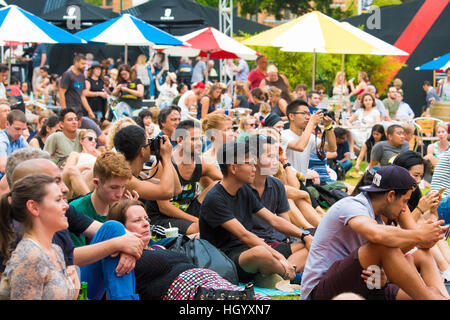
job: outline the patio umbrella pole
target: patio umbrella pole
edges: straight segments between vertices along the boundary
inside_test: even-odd
[[[206,76],[205,85],[208,82],[209,74],[208,66],[210,58],[210,51],[208,51],[207,54],[207,63],[206,61],[207,67],[206,71]]]
[[[312,76],[312,86],[311,90],[314,90],[315,86],[316,67],[316,53],[314,48],[313,50],[313,59]]]
[[[8,70],[8,86],[10,85],[11,77],[11,71],[12,67],[11,67],[12,51],[12,47],[11,43],[13,42],[10,41],[9,51],[9,55]]]
[[[125,44],[124,55],[124,64],[127,64],[128,58],[128,46],[129,45]]]

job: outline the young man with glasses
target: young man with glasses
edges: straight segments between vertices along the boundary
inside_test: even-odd
[[[308,166],[311,153],[316,152],[320,145],[320,140],[315,134],[316,127],[321,123],[324,127],[325,132],[323,136],[327,141],[324,146],[324,151],[333,152],[337,149],[335,136],[332,124],[332,119],[327,116],[325,118],[321,110],[311,115],[308,105],[304,100],[293,100],[287,107],[286,111],[290,126],[291,128],[281,131],[281,144],[293,168],[307,177]]]
[[[267,244],[264,240],[252,232],[254,214],[260,218],[280,232],[287,235],[301,238],[302,234],[300,229],[265,208],[248,184],[254,182],[256,170],[256,160],[250,147],[248,139],[245,143],[232,142],[224,145],[219,149],[217,157],[222,174],[224,179],[215,185],[206,195],[201,207],[199,223],[201,239],[205,239],[225,253],[236,265],[240,282],[249,282],[258,274],[268,275],[277,274],[286,279],[295,279],[295,266],[281,253]]]

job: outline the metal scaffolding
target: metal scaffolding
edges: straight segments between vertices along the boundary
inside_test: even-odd
[[[219,31],[220,31],[230,37],[233,37],[233,0],[219,0]],[[231,76],[225,72],[227,60],[221,58],[219,61],[220,68],[219,69],[220,78],[220,82],[227,84],[232,83],[233,79],[233,74],[231,71]]]

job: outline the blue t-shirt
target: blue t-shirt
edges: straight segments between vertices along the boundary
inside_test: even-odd
[[[340,144],[337,144],[337,155],[336,159],[338,160],[342,160],[345,156],[345,154],[350,152],[349,150],[349,146],[348,141],[346,141]]]
[[[334,204],[323,217],[315,233],[314,240],[310,249],[302,277],[301,288],[302,299],[308,299],[311,292],[317,285],[323,276],[334,262],[344,259],[351,253],[367,243],[368,239],[354,231],[348,224],[349,220],[358,216],[366,216],[374,220],[379,224],[385,224],[380,216],[376,217],[370,200],[366,192],[363,192],[354,197],[345,197]]]
[[[11,140],[7,133],[7,129],[3,129],[5,130],[0,131],[0,156],[8,157],[9,156],[15,151],[22,148],[26,148],[29,147],[29,146],[26,140],[23,136],[20,136],[20,138],[14,141],[11,141]]]
[[[43,43],[37,46],[32,56],[32,66],[33,68],[38,67],[40,66],[42,58],[42,54],[47,54],[46,62],[44,63],[47,65],[49,65],[48,60],[48,53],[47,53],[48,49],[48,45]]]

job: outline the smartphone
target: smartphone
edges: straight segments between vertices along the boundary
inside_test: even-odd
[[[443,240],[447,241],[450,235],[450,228],[449,228],[446,233],[445,235],[445,239]]]

